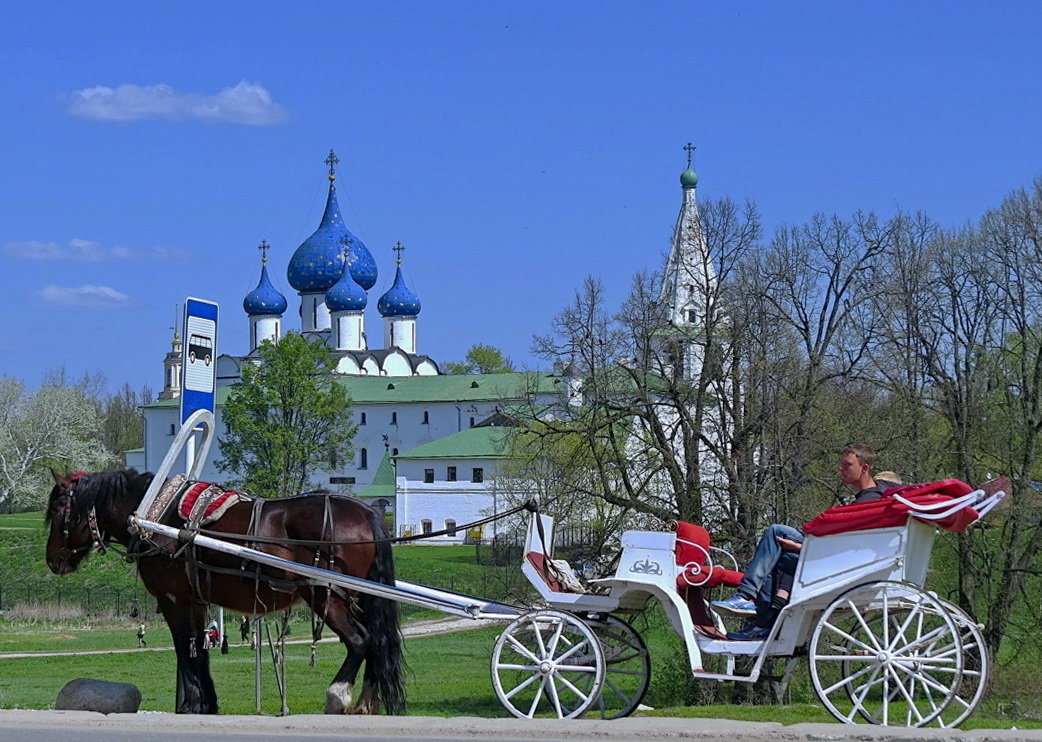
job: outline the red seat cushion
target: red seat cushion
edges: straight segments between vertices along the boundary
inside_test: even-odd
[[[677,587],[688,587],[693,584],[708,587],[724,584],[736,587],[742,580],[744,573],[714,565],[709,568],[706,564],[706,555],[711,544],[711,536],[703,526],[682,521],[677,521],[676,564],[687,568],[677,577]]]
[[[892,495],[897,494],[917,504],[926,505],[951,501],[955,498],[972,492],[974,488],[959,480],[951,479],[930,483],[909,485],[890,489],[879,499],[833,507],[824,511],[804,526],[804,533],[816,536],[823,536],[846,532],[905,525],[911,507],[894,499]],[[955,532],[962,532],[980,516],[973,508],[966,507],[939,521],[929,521],[944,529]]]
[[[539,552],[532,551],[527,553],[527,559],[534,567],[552,591],[557,592],[567,592],[561,584],[559,580],[547,566],[545,555]]]

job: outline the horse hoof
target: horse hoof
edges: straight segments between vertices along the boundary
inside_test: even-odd
[[[325,714],[346,714],[351,713],[352,693],[352,685],[348,683],[333,683],[327,690],[325,709]]]

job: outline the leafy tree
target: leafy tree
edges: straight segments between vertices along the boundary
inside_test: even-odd
[[[265,342],[259,346],[256,361],[244,364],[241,383],[232,388],[223,410],[223,419],[228,431],[218,445],[223,458],[218,463],[219,468],[234,474],[244,487],[266,497],[289,496],[311,488],[315,472],[321,468],[336,469],[352,454],[351,442],[356,431],[350,419],[351,399],[333,374],[335,360],[328,349],[297,334],[288,334],[277,343]]]
[[[99,469],[113,462],[101,441],[101,422],[94,403],[80,388],[50,384],[42,387],[34,394],[27,394],[21,382],[11,378],[0,378],[0,510],[42,506],[51,484],[49,467]]]
[[[505,357],[500,349],[491,345],[475,344],[468,351],[463,362],[449,362],[444,365],[447,373],[456,375],[469,374],[490,374],[507,373],[515,371],[512,361]]]
[[[100,405],[103,419],[103,439],[106,447],[117,457],[122,457],[124,451],[144,446],[144,422],[139,407],[152,401],[152,391],[147,385],[136,391],[130,385],[125,383],[116,394],[107,395]]]

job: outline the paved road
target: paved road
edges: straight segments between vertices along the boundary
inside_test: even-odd
[[[878,742],[920,740],[1042,742],[1042,730],[975,730],[966,732],[938,729],[922,730],[829,724],[803,724],[784,727],[779,724],[698,719],[632,718],[609,721],[584,719],[575,721],[420,717],[380,717],[303,715],[284,717],[226,716],[205,717],[153,712],[106,716],[90,712],[0,710],[0,741],[5,742],[82,742],[85,738],[117,742],[134,742],[150,738],[187,742],[312,742],[329,739],[407,742],[432,739],[441,742],[474,742],[479,739],[500,742],[540,741],[587,742],[621,742],[631,740],[727,740],[733,742]]]

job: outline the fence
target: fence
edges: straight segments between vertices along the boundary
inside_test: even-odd
[[[67,607],[72,606],[79,607],[85,615],[94,617],[105,616],[116,618],[132,618],[151,619],[155,617],[155,600],[141,587],[128,587],[98,586],[86,584],[71,585],[55,580],[28,580],[19,582],[7,581],[0,583],[0,610],[9,611],[19,606],[40,606],[53,605]]]

